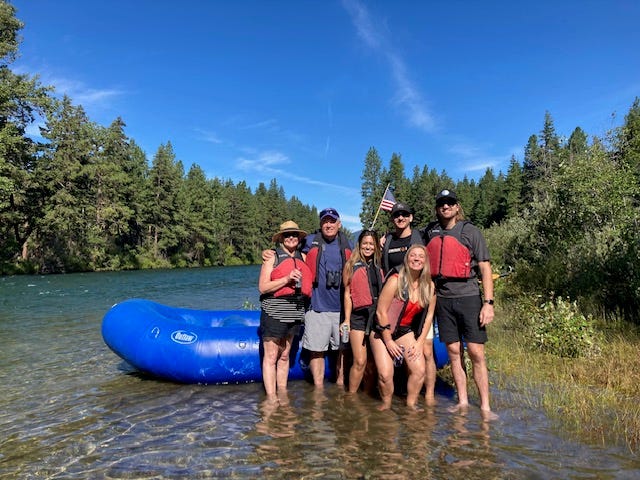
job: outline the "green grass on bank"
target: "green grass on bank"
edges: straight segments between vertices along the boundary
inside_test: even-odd
[[[589,441],[604,444],[624,444],[632,453],[637,454],[640,446],[640,333],[637,327],[623,322],[610,322],[599,326],[598,342],[600,346],[600,354],[586,357],[569,358],[543,352],[528,336],[517,308],[511,308],[507,305],[497,311],[496,318],[490,327],[487,354],[490,376],[494,388],[508,388],[516,394],[521,403],[542,409],[568,433]]]

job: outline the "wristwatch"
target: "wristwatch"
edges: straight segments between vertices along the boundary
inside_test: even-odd
[[[485,299],[484,302],[485,304],[494,305],[494,300],[492,299]]]

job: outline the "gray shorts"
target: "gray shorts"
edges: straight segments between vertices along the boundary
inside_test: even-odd
[[[334,350],[338,350],[340,345],[340,334],[339,330],[340,312],[317,312],[310,309],[305,315],[304,332],[302,342],[302,347],[313,352],[323,352],[329,349]]]

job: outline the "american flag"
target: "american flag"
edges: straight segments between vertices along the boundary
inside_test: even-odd
[[[390,211],[397,202],[391,190],[392,189],[387,188],[383,197],[380,204],[380,209],[387,211]]]

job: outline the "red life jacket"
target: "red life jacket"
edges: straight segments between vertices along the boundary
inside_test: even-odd
[[[374,296],[373,287],[369,275],[369,270],[365,262],[358,262],[354,264],[354,268],[350,284],[350,290],[351,298],[354,310],[372,306],[377,295]],[[378,268],[379,282],[378,285],[382,287],[382,270]],[[377,268],[372,265],[371,268]]]
[[[311,297],[312,283],[312,277],[311,270],[302,258],[300,252],[296,251],[293,257],[281,249],[276,249],[275,265],[271,273],[270,279],[273,280],[286,277],[296,268],[302,272],[302,279],[300,293],[307,297]],[[278,297],[296,295],[297,293],[294,286],[288,284],[273,293],[273,296]]]
[[[442,279],[466,279],[471,278],[472,266],[472,257],[469,248],[462,243],[462,232],[467,222],[463,222],[460,229],[447,230],[441,228],[426,229],[426,235],[430,237],[426,247],[428,252],[432,277]]]

